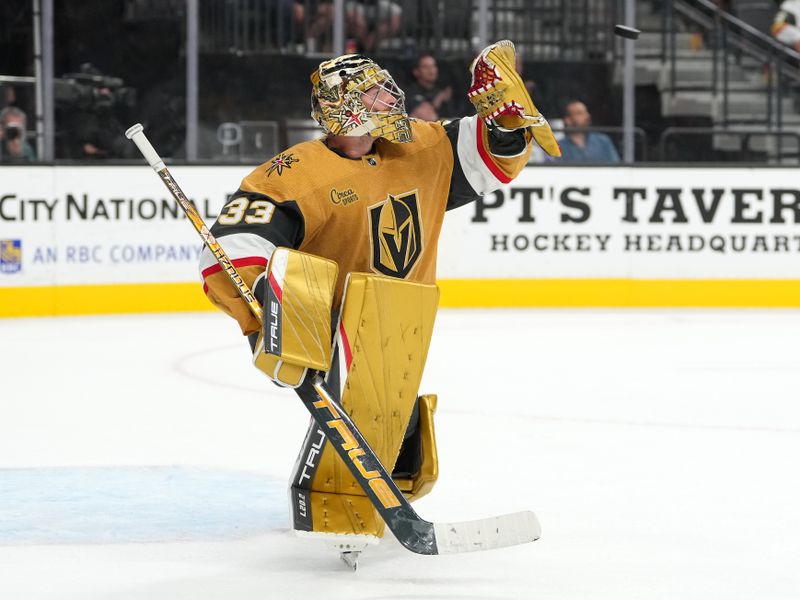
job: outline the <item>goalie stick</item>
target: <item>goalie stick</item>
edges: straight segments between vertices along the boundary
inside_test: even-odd
[[[532,511],[525,511],[470,521],[451,523],[435,523],[424,520],[413,509],[350,418],[326,387],[320,373],[314,373],[295,391],[314,420],[328,437],[339,455],[398,541],[411,552],[428,555],[457,553],[486,550],[537,541],[541,534],[540,524]],[[255,317],[262,323],[263,310],[254,295],[211,232],[194,206],[185,195],[145,135],[141,124],[135,124],[126,131],[126,137],[132,140],[186,214]]]

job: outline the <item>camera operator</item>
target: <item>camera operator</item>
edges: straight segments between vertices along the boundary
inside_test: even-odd
[[[9,106],[0,110],[0,162],[9,163],[32,162],[36,160],[36,154],[31,145],[26,141],[27,133],[27,121],[26,114],[17,107]]]
[[[130,104],[132,97],[132,90],[123,87],[123,82],[120,78],[107,77],[90,65],[86,64],[81,67],[81,73],[67,74],[56,84],[56,99],[61,115],[62,123],[65,123],[64,132],[60,138],[62,154],[69,158],[97,160],[121,158],[130,158],[133,154],[124,136],[125,128],[116,115],[116,110],[123,105]]]

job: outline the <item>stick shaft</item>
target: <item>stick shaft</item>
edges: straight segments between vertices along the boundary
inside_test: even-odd
[[[208,228],[194,205],[185,195],[145,135],[141,124],[136,124],[127,130],[126,136],[135,143],[150,165],[159,176],[166,187],[185,213],[204,242],[221,266],[256,319],[262,323],[263,310],[249,287],[245,282],[228,256]]]

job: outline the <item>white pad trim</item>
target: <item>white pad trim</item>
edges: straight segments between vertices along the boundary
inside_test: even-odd
[[[285,248],[281,248],[274,251],[271,257],[269,257],[270,267],[270,274],[280,289],[283,290],[285,282],[285,277],[290,255],[289,250]]]

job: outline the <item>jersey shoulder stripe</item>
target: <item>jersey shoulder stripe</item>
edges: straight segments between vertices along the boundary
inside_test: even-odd
[[[481,195],[494,190],[504,181],[498,177],[498,170],[486,153],[481,133],[482,121],[476,116],[460,119],[459,126],[457,149],[458,157],[466,178],[474,190]]]
[[[503,172],[498,165],[494,162],[488,149],[488,134],[486,126],[482,119],[476,119],[476,145],[478,153],[483,163],[497,180],[505,184],[510,183],[513,178]]]
[[[245,267],[256,266],[263,267],[265,271],[268,264],[268,259],[265,257],[253,256],[255,257],[247,257],[239,259],[232,259],[231,264],[238,269]],[[222,272],[222,266],[218,263],[202,271],[203,285],[203,289],[206,294],[208,294],[209,289],[207,281],[211,276]]]
[[[224,250],[235,266],[261,265],[266,267],[268,259],[272,254],[276,247],[272,242],[256,234],[244,233],[234,233],[223,237],[217,237],[217,241]],[[201,253],[199,267],[205,290],[205,280],[214,273],[221,271],[221,267],[211,251],[206,246]]]
[[[264,256],[269,257],[276,247],[272,242],[259,235],[251,233],[234,233],[223,236],[217,236],[216,239],[231,260],[241,259],[256,256]],[[219,266],[217,261],[212,252],[206,246],[202,251],[200,259],[199,266],[201,274],[205,273],[207,269],[215,266]]]
[[[475,116],[460,119],[457,149],[458,157],[467,179],[477,193],[482,195],[498,188],[502,184],[510,183],[526,165],[531,151],[531,135],[524,131],[521,139],[516,132],[497,132],[498,139],[490,142],[490,134],[483,120]]]
[[[472,186],[465,175],[464,168],[462,167],[458,151],[458,143],[460,127],[460,120],[455,120],[444,123],[444,128],[449,139],[454,160],[453,170],[450,185],[446,209],[451,210],[472,202],[478,199],[480,195]]]

